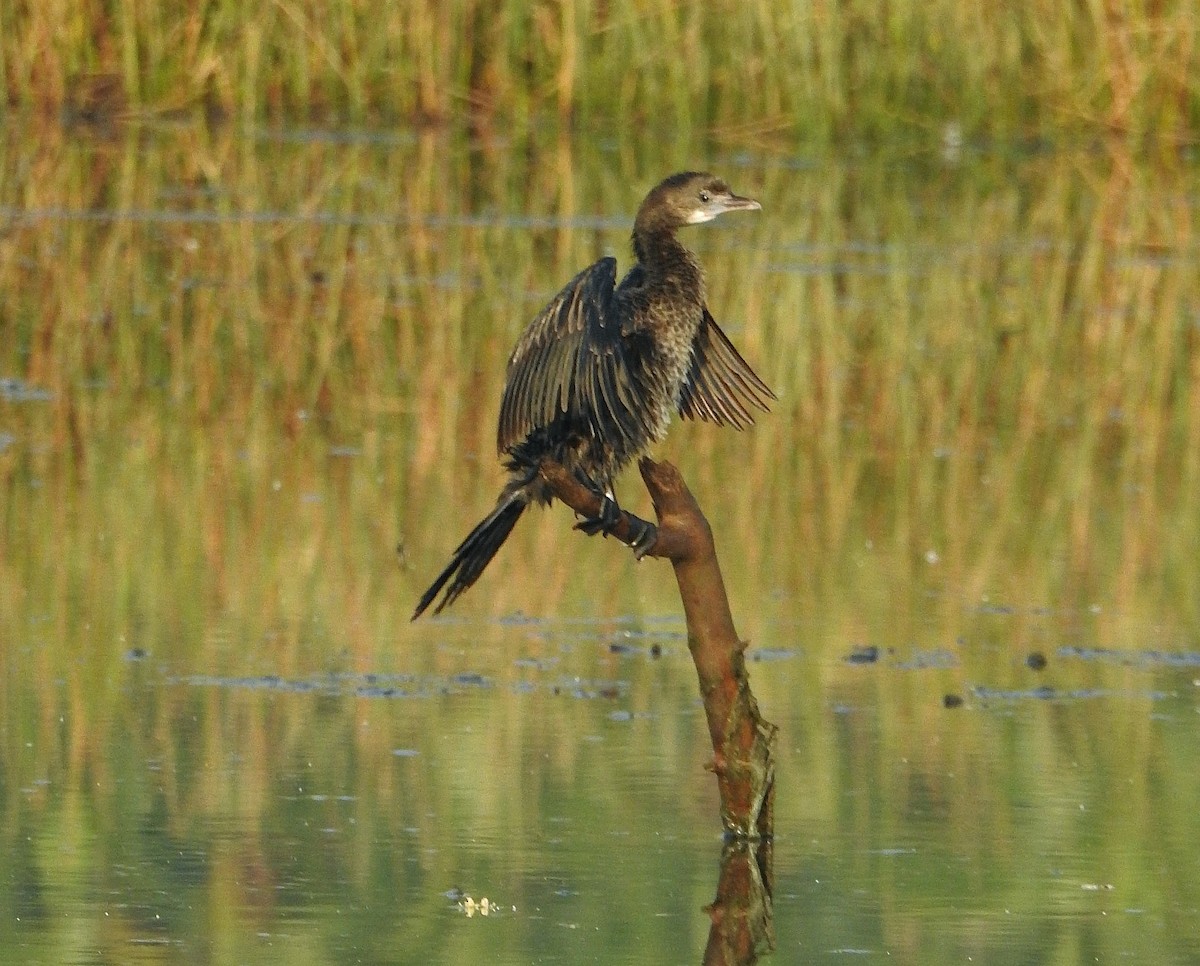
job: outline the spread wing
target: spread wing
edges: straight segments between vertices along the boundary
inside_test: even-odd
[[[617,446],[634,445],[647,434],[643,407],[639,405],[630,345],[623,337],[615,292],[616,260],[608,256],[581,272],[539,313],[522,334],[509,361],[499,420],[498,449],[502,453],[537,429],[546,427],[564,415],[582,431],[589,430]]]
[[[778,398],[755,373],[726,336],[706,308],[693,345],[692,362],[680,394],[679,411],[684,418],[699,419],[744,430],[755,421],[750,409],[769,411],[769,402]]]

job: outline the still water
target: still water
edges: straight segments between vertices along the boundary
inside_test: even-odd
[[[706,732],[669,567],[573,532],[562,508],[530,515],[477,586],[440,619],[408,623],[414,600],[498,490],[492,438],[506,354],[523,323],[581,266],[624,247],[636,202],[668,170],[704,165],[763,202],[763,212],[688,235],[709,273],[710,306],[781,401],[746,434],[681,423],[658,454],[679,464],[713,524],[760,706],[780,730],[772,884],[776,963],[1190,963],[1200,961],[1200,578],[1200,172],[1189,157],[1138,159],[1113,148],[1050,152],[851,152],[852,157],[805,157],[791,149],[524,134],[480,143],[461,134],[241,133],[186,127],[95,132],[7,128],[0,139],[0,829],[0,963],[694,963],[703,960],[722,847]],[[633,509],[650,512],[634,473],[619,491]]]

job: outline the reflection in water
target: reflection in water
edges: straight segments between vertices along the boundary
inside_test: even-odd
[[[706,908],[712,922],[703,962],[707,966],[730,964],[737,966],[750,966],[761,957],[775,951],[772,905],[773,874],[772,869],[773,846],[770,840],[752,844],[744,841],[727,843],[722,853],[716,900]]]
[[[1197,690],[1200,439],[1194,170],[1092,155],[805,165],[768,154],[721,158],[702,144],[608,148],[601,139],[469,145],[450,136],[361,139],[245,138],[191,127],[95,142],[6,127],[0,145],[0,783],[7,875],[0,879],[0,948],[41,961],[317,961],[468,962],[691,962],[705,949],[717,832],[705,729],[669,575],[607,543],[566,536],[569,516],[539,513],[452,617],[410,628],[406,615],[461,515],[486,509],[496,485],[492,444],[504,357],[518,330],[572,267],[625,247],[628,225],[605,220],[663,173],[710,159],[763,201],[764,217],[697,236],[714,313],[782,395],[778,411],[743,438],[690,424],[664,446],[711,517],[763,714],[780,725],[773,912],[780,961],[844,961],[850,950],[903,963],[1195,959],[1200,877],[1195,858]],[[465,918],[448,890],[497,901],[505,914]]]

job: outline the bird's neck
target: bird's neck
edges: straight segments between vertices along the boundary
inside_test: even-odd
[[[634,254],[639,264],[648,277],[663,285],[695,291],[698,295],[702,293],[703,279],[701,270],[694,256],[677,238],[673,230],[662,229],[656,230],[635,226],[632,241]]]

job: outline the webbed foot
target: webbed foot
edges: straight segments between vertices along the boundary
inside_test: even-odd
[[[631,517],[631,524],[637,521],[637,527],[636,532],[632,533],[628,545],[633,550],[635,559],[640,561],[652,550],[658,539],[658,528],[653,524],[635,517]]]
[[[622,513],[618,504],[607,494],[603,494],[601,498],[601,507],[598,515],[594,517],[586,517],[575,524],[575,529],[589,535],[595,535],[601,532],[606,536],[612,533],[614,529],[621,519]]]

